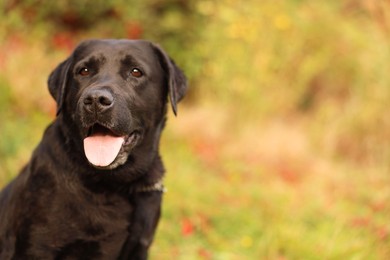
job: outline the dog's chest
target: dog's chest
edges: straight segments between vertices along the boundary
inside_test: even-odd
[[[95,254],[97,260],[101,256],[113,256],[119,253],[123,244],[128,234],[128,228],[130,223],[132,208],[127,200],[119,196],[101,194],[92,196],[79,193],[77,197],[73,195],[66,198],[61,198],[61,203],[55,203],[51,214],[46,225],[46,231],[51,234],[47,236],[53,239],[49,242],[56,248],[60,255],[67,256],[79,256],[85,252],[90,257]],[[43,235],[41,244],[48,244]]]

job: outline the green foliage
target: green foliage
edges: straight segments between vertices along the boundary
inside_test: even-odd
[[[260,4],[255,1],[251,1],[244,5],[239,5],[237,1],[227,1],[219,4],[206,1],[201,1],[198,8],[207,14],[211,21],[202,35],[202,43],[198,47],[205,61],[200,74],[204,80],[198,86],[201,100],[209,99],[218,100],[228,106],[234,107],[236,114],[253,114],[257,117],[294,114],[309,117],[315,126],[332,125],[341,131],[335,139],[334,152],[355,160],[358,154],[363,157],[375,157],[381,160],[389,160],[389,142],[383,142],[388,136],[390,126],[387,115],[387,102],[390,98],[389,78],[385,74],[390,68],[388,47],[389,41],[385,38],[386,32],[382,31],[372,19],[369,12],[363,6],[347,7],[336,3],[324,2],[314,4],[309,1],[286,1],[282,2],[264,1]],[[355,139],[362,140],[362,144],[353,144]],[[379,128],[387,129],[381,133],[374,130]],[[345,140],[346,134],[353,140]],[[338,147],[342,142],[347,147]]]
[[[44,129],[44,125],[48,123],[48,118],[40,112],[36,111],[28,116],[22,115],[18,109],[19,108],[13,105],[17,99],[12,93],[8,83],[0,79],[0,120],[1,118],[0,130],[1,135],[0,142],[0,183],[5,183],[19,171],[24,163],[28,160],[33,148],[38,142]]]
[[[0,184],[5,185],[27,161],[44,128],[55,115],[55,106],[45,87],[47,77],[53,67],[64,59],[78,41],[87,38],[146,38],[160,43],[188,75],[191,90],[179,108],[179,118],[170,118],[162,143],[162,152],[167,170],[166,184],[169,190],[165,197],[163,216],[151,254],[153,259],[388,259],[390,255],[389,199],[390,143],[390,118],[387,111],[390,98],[389,59],[390,4],[380,1],[323,1],[295,0],[285,1],[189,0],[104,1],[74,0],[45,1],[33,0],[7,0],[2,3],[0,37]]]
[[[38,0],[9,1],[4,2],[3,15],[9,19],[5,19],[4,28],[6,34],[12,34],[16,31],[32,34],[38,34],[45,37],[51,37],[55,47],[73,47],[75,39],[92,37],[101,38],[107,37],[118,38],[144,38],[154,40],[164,46],[186,70],[187,74],[191,77],[196,74],[199,69],[202,57],[196,56],[192,47],[199,40],[199,36],[205,23],[204,19],[194,7],[197,1],[193,0],[187,1],[176,0],[162,1],[157,0],[141,1],[112,0],[108,1],[72,0],[65,0],[45,2]],[[184,57],[195,57],[190,61]],[[34,30],[26,32],[30,29]]]

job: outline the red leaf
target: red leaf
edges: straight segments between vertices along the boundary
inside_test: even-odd
[[[126,28],[127,38],[132,39],[138,39],[142,38],[143,30],[143,28],[141,24],[137,22],[129,22],[126,26]]]
[[[189,236],[193,234],[194,232],[194,224],[189,220],[191,219],[185,218],[182,221],[182,226],[181,224],[182,230],[182,235],[185,236]]]
[[[200,258],[201,256],[201,259],[212,259],[212,255],[211,252],[210,252],[207,250],[203,248],[201,248],[198,250],[198,254]]]
[[[369,227],[371,224],[371,222],[369,218],[365,217],[356,217],[351,221],[353,226],[356,227],[360,228],[361,227]]]
[[[69,52],[74,48],[75,44],[73,35],[69,33],[64,32],[60,33],[62,32],[55,34],[52,38],[52,43],[55,48],[64,50],[68,52]]]
[[[382,240],[387,240],[388,236],[389,238],[390,233],[389,229],[385,226],[381,226],[376,229],[376,233],[379,239]]]

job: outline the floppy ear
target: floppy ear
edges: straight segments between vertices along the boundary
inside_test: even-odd
[[[187,90],[187,83],[186,78],[184,74],[179,67],[177,67],[173,60],[168,56],[162,48],[152,43],[152,45],[156,52],[159,58],[161,64],[167,75],[167,80],[169,96],[172,109],[175,115],[177,115],[177,104],[184,96]]]
[[[67,76],[70,66],[71,61],[68,59],[61,63],[53,70],[48,79],[48,85],[49,91],[52,96],[55,100],[57,104],[57,111],[56,115],[58,116],[62,109],[65,97],[65,90],[67,83]]]

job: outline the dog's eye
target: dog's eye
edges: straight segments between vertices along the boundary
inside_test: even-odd
[[[90,70],[88,68],[84,67],[80,69],[78,73],[80,73],[78,74],[82,76],[86,76],[90,75]]]
[[[136,68],[134,68],[131,70],[131,74],[133,77],[137,77],[138,78],[142,76],[144,74],[141,72],[142,71]]]

